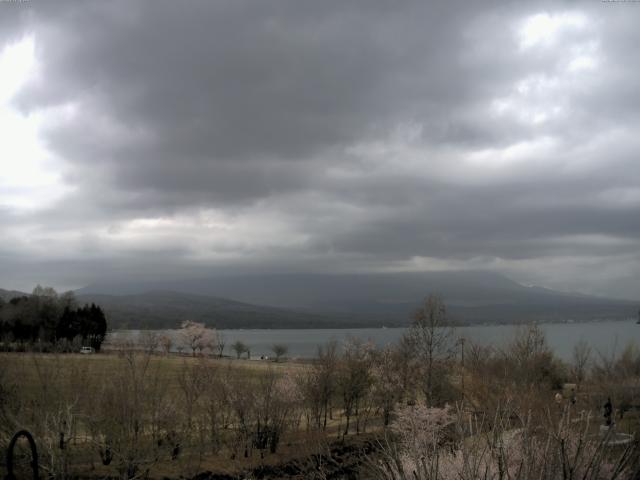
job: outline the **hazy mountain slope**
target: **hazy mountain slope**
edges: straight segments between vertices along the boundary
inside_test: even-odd
[[[351,304],[367,304],[373,300],[380,303],[414,303],[428,293],[436,291],[447,298],[449,302],[481,304],[502,301],[505,296],[526,288],[502,276],[484,272],[430,272],[424,273],[364,274],[338,275],[316,274],[285,274],[229,276],[217,276],[206,278],[156,282],[127,282],[99,283],[80,289],[78,293],[134,294],[152,290],[164,290],[224,297],[247,302],[289,308],[314,308],[319,307],[340,310]]]
[[[81,289],[78,293],[100,292],[113,294],[138,293],[153,289],[171,290],[186,293],[231,298],[238,301],[327,315],[356,323],[383,324],[400,324],[405,323],[422,298],[429,293],[437,293],[443,296],[454,319],[465,322],[502,322],[574,320],[636,317],[637,303],[555,291],[538,287],[526,287],[501,275],[485,272],[429,272],[425,273],[409,273],[346,275],[300,274],[290,275],[246,275],[159,282],[123,282],[98,284]]]
[[[5,301],[9,301],[11,299],[15,297],[19,297],[24,296],[29,294],[23,292],[12,290],[10,290],[0,289],[0,298]]]
[[[152,291],[139,294],[118,296],[98,294],[87,294],[77,295],[78,303],[98,303],[106,312],[111,328],[174,328],[179,326],[181,322],[187,319],[205,323],[218,328],[298,328],[343,326],[343,320],[309,313],[301,313],[270,307],[259,306],[220,298],[167,291]]]

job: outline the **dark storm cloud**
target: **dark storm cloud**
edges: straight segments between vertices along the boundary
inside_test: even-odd
[[[107,163],[115,187],[127,189],[150,189],[215,192],[212,201],[262,198],[271,188],[257,188],[249,176],[266,177],[277,191],[296,188],[296,182],[287,182],[289,162],[310,162],[320,156],[324,166],[331,163],[329,148],[346,146],[365,138],[383,136],[399,122],[417,120],[436,124],[429,131],[444,139],[455,141],[467,131],[472,139],[488,135],[474,128],[449,124],[442,128],[438,119],[452,109],[464,107],[465,100],[473,96],[476,88],[466,80],[477,68],[459,58],[465,42],[459,32],[473,12],[467,7],[454,16],[453,11],[416,2],[397,12],[385,2],[365,4],[339,2],[319,8],[311,3],[281,2],[272,7],[253,2],[191,2],[188,9],[178,2],[124,3],[56,6],[53,21],[36,11],[35,29],[40,33],[39,50],[47,76],[24,90],[18,102],[25,110],[80,99],[79,114],[73,121],[53,126],[46,137],[53,149],[77,167],[92,168]],[[485,75],[493,69],[482,66]]]
[[[74,257],[64,246],[77,246],[86,266],[125,263],[120,271],[162,272],[153,259],[173,273],[179,264],[186,273],[196,265],[248,263],[279,269],[338,268],[421,268],[410,263],[421,257],[442,265],[494,268],[495,259],[509,263],[507,271],[558,286],[605,292],[604,283],[583,284],[580,265],[609,263],[622,279],[640,274],[628,260],[640,246],[640,231],[635,215],[640,204],[640,170],[636,161],[640,97],[635,88],[640,58],[635,54],[637,9],[591,2],[354,2],[254,2],[237,0],[177,2],[29,2],[11,10],[12,21],[0,20],[0,41],[6,43],[33,34],[40,71],[11,102],[22,113],[50,112],[39,133],[44,144],[61,163],[59,174],[70,190],[50,208],[8,218],[10,241],[27,234],[33,241],[14,250],[19,257],[37,254],[51,263]],[[82,258],[64,271],[69,284],[83,277]],[[539,272],[524,273],[519,262],[538,261]],[[521,27],[536,14],[541,16],[526,38]],[[37,248],[38,239],[49,242],[49,253]]]

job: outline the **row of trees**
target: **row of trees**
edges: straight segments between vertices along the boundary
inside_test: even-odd
[[[240,340],[236,340],[231,346],[231,348],[234,352],[237,359],[241,358],[244,353],[247,359],[251,358],[251,351],[250,347]],[[276,362],[279,361],[288,354],[288,346],[284,344],[278,343],[271,347]]]
[[[194,356],[208,354],[222,358],[227,345],[224,335],[215,329],[208,327],[203,323],[188,320],[183,322],[175,337],[167,334],[158,334],[154,332],[143,332],[137,342],[137,346],[149,353],[154,353],[160,350],[166,354],[176,351],[180,353],[186,352]],[[251,353],[250,347],[239,339],[229,346],[239,360],[244,355],[250,359]],[[278,343],[273,345],[271,349],[277,362],[288,354],[288,345]]]
[[[46,344],[53,345],[63,342],[70,345],[75,339],[79,339],[84,344],[99,349],[105,337],[107,329],[107,323],[105,315],[101,308],[94,304],[82,306],[78,306],[72,291],[59,295],[53,288],[37,286],[31,295],[12,298],[7,303],[0,298],[0,339],[2,343],[8,345],[16,342],[30,344]]]

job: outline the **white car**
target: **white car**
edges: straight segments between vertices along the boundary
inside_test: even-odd
[[[93,347],[83,346],[82,348],[81,346],[80,353],[83,354],[91,354],[95,352],[94,348]]]

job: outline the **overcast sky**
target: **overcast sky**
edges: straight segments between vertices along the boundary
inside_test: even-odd
[[[0,2],[0,287],[30,289],[38,282],[64,289],[81,286],[106,277],[165,275],[187,277],[226,272],[349,272],[460,269],[485,269],[504,273],[518,281],[562,289],[640,299],[640,29],[640,3],[625,2],[361,1],[52,1]]]

